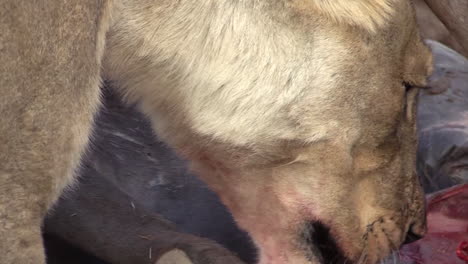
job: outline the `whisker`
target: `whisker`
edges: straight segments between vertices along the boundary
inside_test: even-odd
[[[391,249],[392,251],[397,249],[397,247],[394,243],[389,236],[386,231],[383,231],[384,234],[391,247]]]
[[[401,249],[397,248],[395,254],[396,263],[400,262],[400,255],[401,257],[400,253],[400,250]]]
[[[366,263],[368,258],[368,254],[366,253],[362,261],[362,264],[365,264]]]
[[[364,248],[358,261],[357,264],[365,264],[365,262],[363,262],[367,260],[367,255],[368,245],[366,242],[366,246]]]

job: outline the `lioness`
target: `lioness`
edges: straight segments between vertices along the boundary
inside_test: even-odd
[[[410,0],[241,0],[237,1],[219,0],[133,0],[31,1],[3,0],[0,4],[0,83],[2,90],[0,101],[0,263],[44,263],[40,226],[44,216],[64,187],[69,185],[90,137],[93,119],[99,104],[101,77],[113,82],[129,103],[138,104],[142,111],[155,120],[154,131],[192,163],[193,170],[216,192],[231,211],[240,227],[248,231],[259,249],[259,264],[309,264],[332,262],[314,239],[314,232],[329,232],[330,240],[350,262],[375,263],[405,241],[422,236],[425,232],[423,197],[415,171],[415,103],[416,87],[424,86],[431,69],[431,55],[420,39],[415,23],[414,13]]]

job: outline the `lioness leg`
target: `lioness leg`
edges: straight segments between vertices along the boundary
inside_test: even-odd
[[[42,264],[45,260],[42,245],[40,225],[48,208],[56,199],[62,188],[68,183],[73,170],[87,141],[94,113],[98,105],[99,91],[99,71],[104,42],[104,36],[108,22],[110,2],[105,0],[67,1],[27,1],[5,0],[0,3],[0,134],[0,264]]]

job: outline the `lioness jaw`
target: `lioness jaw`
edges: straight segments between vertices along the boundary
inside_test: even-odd
[[[406,87],[422,87],[431,70],[431,54],[418,35],[411,3],[405,0],[367,0],[354,4],[347,1],[235,1],[221,0],[191,1],[131,1],[81,1],[77,3],[57,3],[52,7],[43,2],[27,3],[7,0],[0,8],[2,63],[0,79],[5,89],[0,111],[7,114],[0,124],[0,162],[3,166],[0,171],[0,237],[8,237],[7,241],[0,244],[1,263],[44,263],[40,232],[40,220],[69,181],[90,136],[93,117],[99,105],[99,79],[103,77],[114,83],[123,97],[153,119],[155,132],[192,163],[193,170],[215,190],[233,214],[238,224],[248,231],[259,248],[261,264],[296,264],[329,263],[326,252],[315,237],[317,233],[327,233],[343,258],[360,263],[375,263],[401,245],[409,233],[421,237],[425,231],[424,208],[421,190],[415,172],[415,101],[417,90]]]

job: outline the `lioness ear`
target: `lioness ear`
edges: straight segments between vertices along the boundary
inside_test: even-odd
[[[348,24],[362,27],[374,33],[379,27],[383,26],[395,10],[393,3],[399,0],[298,0],[304,4],[305,2],[317,11],[327,16],[331,19],[338,23]]]
[[[405,51],[404,61],[403,65],[404,65],[403,81],[407,83],[414,86],[421,87],[425,87],[427,84],[427,79],[432,72],[433,68],[433,58],[431,50],[421,41],[418,34],[412,36]]]

